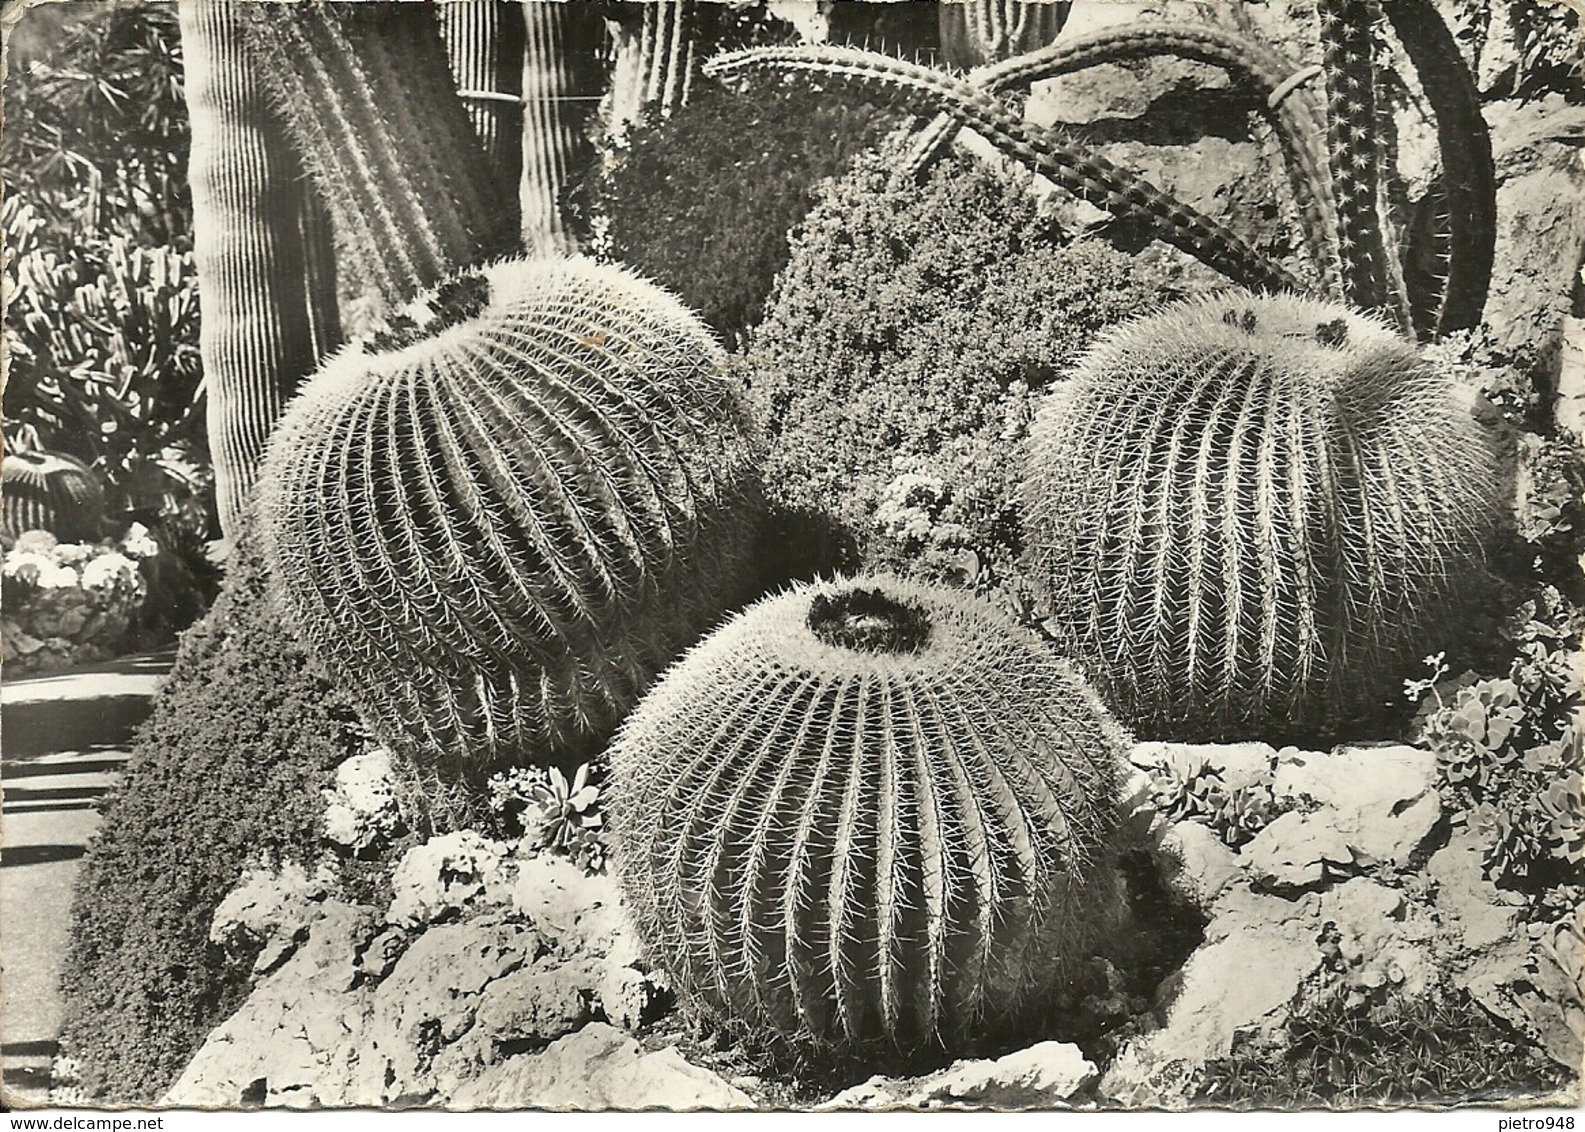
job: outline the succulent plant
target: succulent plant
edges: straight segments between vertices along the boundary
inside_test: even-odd
[[[90,542],[102,536],[106,502],[98,475],[89,467],[70,455],[39,451],[7,452],[0,464],[0,533],[13,540],[28,530],[46,530],[64,542]]]
[[[670,295],[619,268],[576,260],[506,261],[451,280],[391,322],[390,330],[342,350],[292,405],[270,446],[259,490],[264,545],[285,606],[318,656],[355,694],[382,740],[435,769],[476,781],[498,766],[569,756],[606,735],[656,672],[739,597],[753,524],[753,444],[734,389],[723,377],[721,352],[700,322]]]
[[[1382,321],[1324,301],[1226,292],[1186,301],[1110,331],[1043,404],[1031,429],[1025,489],[1033,577],[1045,592],[1058,636],[1093,671],[1123,720],[1148,735],[1279,737],[1305,727],[1325,730],[1392,693],[1481,585],[1484,546],[1499,515],[1500,479],[1494,441],[1473,419],[1446,376]]]
[[[1116,825],[1115,794],[1124,737],[1086,683],[1042,643],[986,603],[960,591],[874,575],[806,586],[764,599],[707,638],[668,672],[627,721],[608,752],[620,882],[653,956],[704,1011],[748,1025],[765,1036],[836,1048],[958,1046],[1022,1015],[1057,987],[1108,924],[1117,890],[1108,848]]]

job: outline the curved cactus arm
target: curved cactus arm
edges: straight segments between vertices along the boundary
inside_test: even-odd
[[[446,44],[453,77],[496,181],[506,190],[514,190],[521,178],[524,116],[522,103],[525,32],[522,4],[505,0],[451,0],[437,6],[442,36]],[[515,191],[504,192],[502,202],[510,208],[512,229],[518,225]]]
[[[1419,328],[1437,335],[1478,325],[1483,311],[1492,272],[1496,230],[1496,191],[1490,132],[1481,113],[1478,90],[1449,30],[1434,5],[1420,0],[1394,0],[1383,8],[1414,69],[1435,117],[1442,163],[1447,224],[1446,269],[1439,294],[1409,296]]]
[[[219,0],[189,0],[178,7],[185,64],[185,93],[193,136],[189,170],[194,212],[194,251],[203,315],[199,340],[206,382],[208,432],[222,532],[231,538],[249,499],[266,439],[295,388],[340,340],[334,279],[328,256],[328,236],[310,185],[267,98],[257,60],[249,53],[241,5]]]
[[[822,46],[761,48],[719,55],[705,64],[706,73],[723,80],[758,70],[786,70],[852,80],[893,90],[903,97],[949,114],[987,139],[1009,158],[1046,177],[1071,194],[1122,218],[1141,222],[1156,235],[1240,283],[1259,290],[1297,289],[1298,281],[1280,265],[1255,250],[1225,226],[1173,198],[1146,181],[1053,131],[1032,127],[986,93],[960,80],[926,67],[866,51]]]
[[[1307,239],[1323,277],[1336,280],[1337,240],[1335,205],[1323,150],[1325,124],[1317,106],[1300,88],[1306,72],[1258,40],[1206,24],[1183,22],[1168,22],[1140,26],[1112,27],[1058,41],[1036,51],[981,67],[969,73],[966,81],[994,95],[1104,63],[1169,55],[1219,66],[1265,98],[1264,115],[1276,133]]]
[[[461,266],[509,250],[512,240],[505,191],[479,156],[478,142],[454,87],[434,10],[424,4],[334,4],[307,1],[235,5],[248,14],[250,42],[304,163],[326,198],[337,235],[341,266],[389,310]]]
[[[695,46],[696,5],[693,0],[644,0],[614,4],[615,17],[607,22],[613,28],[614,52],[610,94],[608,130],[619,134],[638,120],[649,107],[656,107],[667,116],[687,103],[697,65]]]
[[[1391,255],[1382,198],[1383,158],[1379,144],[1379,113],[1373,59],[1373,40],[1381,9],[1375,0],[1317,0],[1327,101],[1327,150],[1337,217],[1343,298],[1358,309],[1382,311],[1412,333],[1412,320],[1402,289],[1398,263]]]

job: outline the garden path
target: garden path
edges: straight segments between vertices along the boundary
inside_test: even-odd
[[[135,657],[70,673],[12,681],[0,687],[0,781],[4,794],[0,838],[0,1056],[6,1105],[42,1104],[47,1100],[51,1065],[62,1019],[59,985],[60,965],[67,947],[72,886],[87,842],[99,826],[102,798],[119,777],[132,728],[148,714],[152,694],[171,663],[170,653]]]

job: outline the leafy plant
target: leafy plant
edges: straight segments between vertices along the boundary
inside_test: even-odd
[[[923,186],[892,175],[901,152],[894,146],[857,160],[851,174],[827,186],[794,241],[793,254],[750,345],[745,368],[752,403],[770,435],[765,477],[771,501],[789,515],[823,515],[835,546],[818,568],[861,565],[921,571],[937,578],[1011,568],[1022,547],[1014,467],[1007,456],[1024,436],[1036,396],[1100,329],[1160,297],[1159,278],[1104,242],[1066,238],[1030,193],[1028,182],[956,156],[934,167]]]
[[[165,1091],[209,1032],[240,1003],[247,992],[252,955],[228,956],[209,940],[210,920],[219,903],[258,853],[310,865],[318,853],[324,813],[322,790],[332,782],[334,769],[362,744],[351,711],[338,689],[314,674],[302,649],[283,633],[279,613],[268,597],[264,567],[246,539],[235,550],[225,589],[206,619],[185,634],[174,666],[134,744],[124,780],[111,796],[75,884],[69,949],[62,965],[65,1014],[61,1046],[81,1062],[84,1088],[91,1096],[122,1103],[147,1103]]]
[[[674,290],[728,344],[741,343],[760,319],[775,278],[789,257],[788,235],[812,207],[814,190],[822,179],[842,173],[854,156],[875,146],[897,119],[887,112],[777,81],[760,81],[736,91],[714,83],[699,83],[688,105],[665,118],[653,114],[622,138],[610,140],[602,162],[578,189],[576,206],[597,237],[596,253],[632,267]]]
[[[640,930],[681,991],[710,1016],[807,1047],[902,1052],[962,1046],[1038,1011],[1115,925],[1122,908],[1114,841],[1116,789],[1124,738],[1083,680],[1033,636],[972,595],[879,575],[803,587],[762,600],[709,637],[670,671],[632,714],[609,750],[619,878]]]
[[[531,848],[543,849],[569,858],[590,874],[604,872],[607,852],[602,787],[595,781],[597,774],[591,764],[580,764],[571,781],[557,768],[516,768],[492,776],[488,783],[490,809],[513,826]]]
[[[1152,802],[1156,811],[1170,821],[1191,820],[1210,826],[1228,847],[1239,848],[1246,844],[1278,815],[1270,779],[1228,786],[1220,769],[1213,766],[1208,756],[1200,754],[1187,757],[1175,757],[1167,760],[1152,785]]]
[[[1378,1003],[1335,993],[1294,1014],[1277,1040],[1248,1035],[1238,1038],[1229,1057],[1209,1063],[1195,1099],[1200,1103],[1237,1108],[1308,1108],[1496,1102],[1515,1096],[1545,1095],[1566,1084],[1571,1076],[1493,1020],[1461,989],[1443,988],[1424,996],[1389,995]]]

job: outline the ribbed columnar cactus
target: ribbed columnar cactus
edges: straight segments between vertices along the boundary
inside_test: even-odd
[[[938,21],[943,63],[955,69],[966,69],[1030,52],[1051,42],[1063,28],[1072,4],[1053,0],[963,0],[939,6]]]
[[[93,541],[102,536],[105,514],[104,492],[98,475],[76,458],[63,454],[33,451],[6,453],[0,463],[0,531],[12,539],[29,530],[47,530],[63,542]]]
[[[481,147],[498,183],[509,190],[516,188],[521,178],[524,122],[522,95],[525,40],[523,5],[515,0],[451,0],[438,6],[441,33],[447,48],[452,73]],[[508,190],[501,202],[516,229],[516,193]]]
[[[334,272],[328,268],[330,235],[281,122],[267,100],[267,81],[248,49],[245,25],[250,6],[225,0],[186,0],[178,6],[184,59],[184,88],[193,137],[189,169],[194,213],[194,251],[203,313],[200,342],[207,393],[207,431],[222,529],[233,535],[252,488],[264,442],[287,400],[325,352],[340,343]]]
[[[807,586],[762,600],[717,631],[672,668],[627,721],[609,752],[620,883],[652,955],[701,1009],[761,1033],[829,1047],[955,1047],[1019,1019],[1063,982],[1111,920],[1118,900],[1111,847],[1122,734],[1087,685],[1040,641],[970,594],[878,576]]]
[[[583,129],[604,88],[604,72],[598,62],[604,32],[597,5],[534,1],[523,5],[526,39],[523,78],[525,121],[522,180],[519,189],[522,223],[522,243],[530,254],[544,255],[574,251],[577,244],[562,215],[561,193],[574,173],[592,157],[593,146]]]
[[[1483,550],[1502,507],[1496,446],[1443,373],[1383,322],[1323,301],[1229,293],[1190,300],[1118,328],[1097,344],[1041,407],[1031,431],[1025,495],[1031,561],[1064,644],[1086,664],[1125,723],[1152,737],[1253,737],[1332,729],[1398,693],[1425,653],[1440,648],[1483,581]]]
[[[330,361],[293,405],[271,443],[258,499],[264,545],[283,601],[318,656],[356,695],[381,738],[438,770],[472,779],[501,764],[569,757],[611,730],[656,671],[742,595],[752,523],[753,453],[734,389],[721,374],[722,353],[701,323],[672,297],[621,269],[573,260],[500,263],[452,280],[421,301],[390,332],[349,347]]]
[[[696,67],[694,36],[697,17],[695,0],[642,0],[613,5],[614,59],[609,100],[608,129],[619,134],[653,107],[666,117],[687,103]]]

